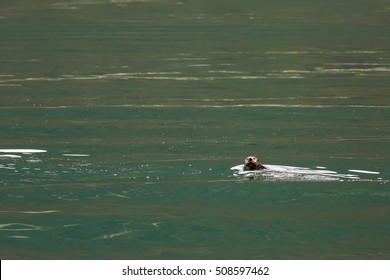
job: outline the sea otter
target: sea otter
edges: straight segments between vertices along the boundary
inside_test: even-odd
[[[249,156],[245,158],[244,163],[244,171],[248,171],[259,170],[265,169],[266,167],[262,165],[258,158],[257,158],[254,156]]]

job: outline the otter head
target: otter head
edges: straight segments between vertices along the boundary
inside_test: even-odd
[[[244,170],[248,171],[253,170],[258,170],[265,169],[265,168],[255,156],[249,156],[245,158],[244,163]]]

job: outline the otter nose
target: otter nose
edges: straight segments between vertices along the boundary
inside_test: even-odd
[[[252,162],[253,160],[252,156],[251,158],[250,156],[248,159],[249,162]]]

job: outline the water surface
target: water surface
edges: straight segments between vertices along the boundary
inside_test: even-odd
[[[389,122],[389,15],[390,7],[387,1],[240,1],[106,0],[84,1],[24,1],[1,1],[0,14],[0,253],[1,259],[386,259],[390,257]],[[313,170],[331,170],[339,174],[354,174],[359,177],[339,180],[299,180],[259,178],[251,180],[235,176],[230,167],[240,164],[247,155],[256,155],[267,165],[301,167]]]

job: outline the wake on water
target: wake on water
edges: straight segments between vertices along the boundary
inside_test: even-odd
[[[324,167],[315,167],[318,169],[312,169],[304,167],[299,167],[279,165],[269,165],[271,164],[264,165],[267,169],[248,171],[244,170],[244,164],[241,164],[230,168],[234,171],[234,176],[240,177],[242,178],[253,179],[257,178],[265,180],[274,181],[348,181],[363,180],[358,175],[354,174],[342,174],[335,171],[329,170]],[[376,175],[380,173],[375,171],[357,170],[352,170],[351,168],[350,172],[359,173],[363,173],[365,174]],[[373,179],[369,179],[370,181],[375,180],[382,180],[382,178],[377,178]]]

